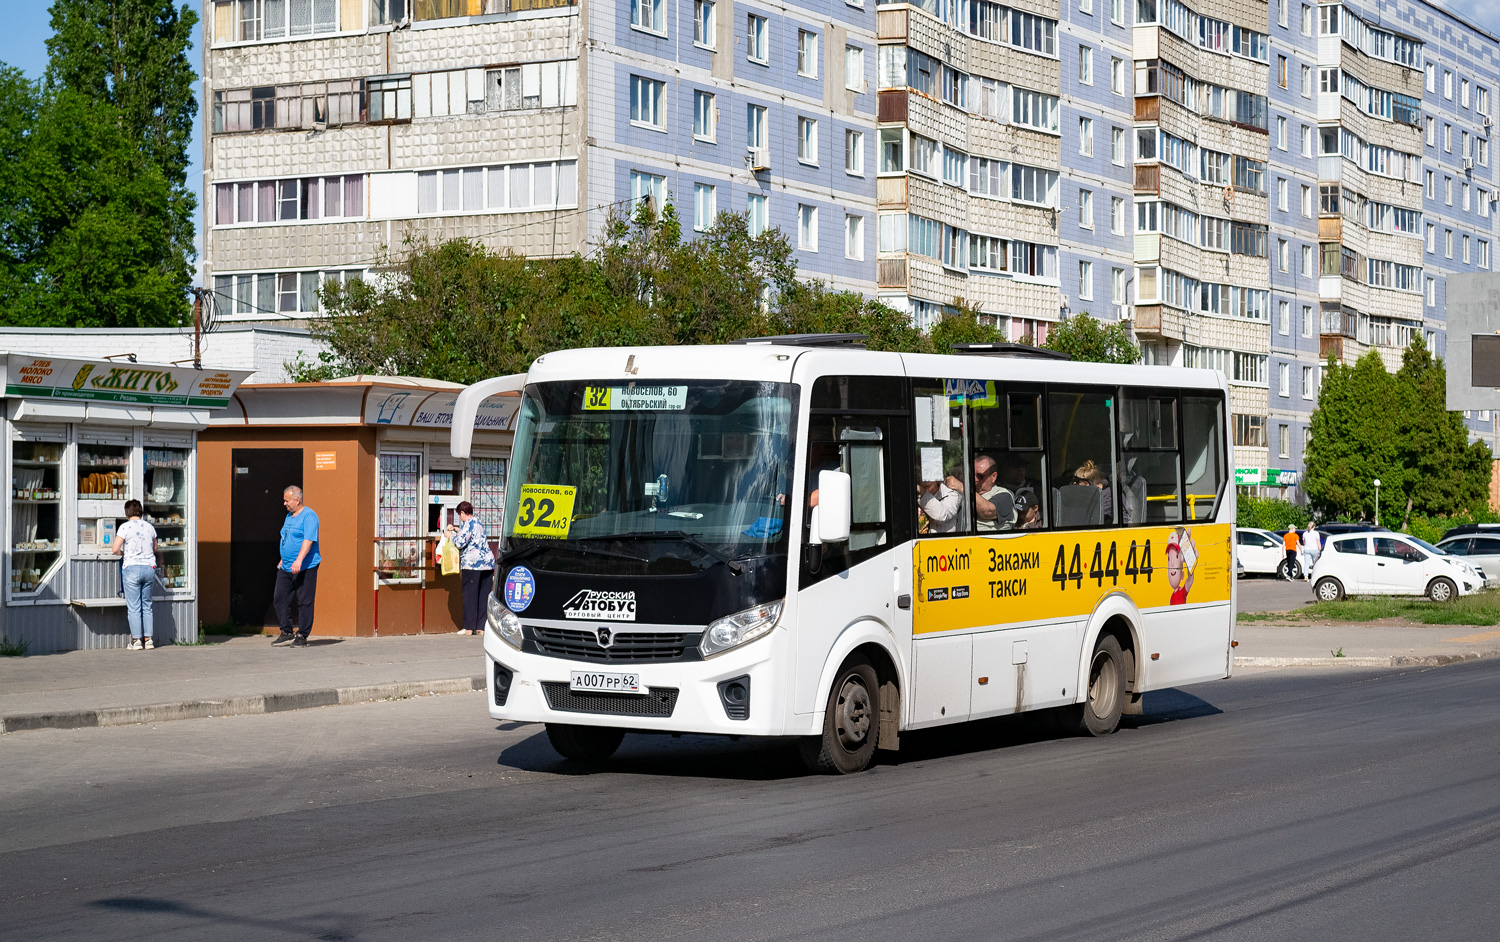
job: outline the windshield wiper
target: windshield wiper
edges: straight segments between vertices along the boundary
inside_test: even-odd
[[[509,566],[544,550],[557,549],[566,549],[581,556],[598,556],[625,559],[636,562],[649,563],[649,559],[636,555],[614,551],[590,548],[586,546],[577,545],[583,538],[571,541],[551,540],[532,543],[510,552],[501,554],[499,563]]]
[[[635,531],[617,534],[602,534],[575,538],[577,542],[635,539],[666,539],[681,542],[723,563],[736,575],[742,574],[744,568],[743,564],[734,558],[703,542],[696,537],[682,530],[669,530],[665,531]]]

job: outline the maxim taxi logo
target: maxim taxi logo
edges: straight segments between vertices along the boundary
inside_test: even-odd
[[[80,368],[72,383],[72,388],[75,390],[81,390],[93,369],[93,364],[86,364]]]
[[[970,559],[970,551],[930,554],[925,557],[925,573],[943,573],[969,570],[971,564]]]

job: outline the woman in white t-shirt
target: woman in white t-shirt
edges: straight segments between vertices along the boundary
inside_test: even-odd
[[[123,556],[122,580],[132,640],[128,650],[150,649],[154,647],[153,632],[152,588],[155,578],[157,535],[152,525],[142,519],[142,505],[140,501],[131,499],[124,505],[128,521],[118,528],[112,547],[113,554]]]

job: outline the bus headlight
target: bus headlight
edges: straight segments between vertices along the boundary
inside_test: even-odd
[[[699,649],[703,657],[707,658],[765,635],[774,628],[782,611],[783,601],[778,600],[718,619],[708,625],[701,638]]]
[[[518,650],[522,647],[523,639],[522,626],[518,617],[495,595],[491,594],[487,599],[487,626],[500,638]]]

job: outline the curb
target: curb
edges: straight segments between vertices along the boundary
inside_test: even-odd
[[[1400,655],[1396,656],[1347,657],[1267,657],[1237,656],[1234,660],[1234,668],[1268,667],[1436,667],[1493,656],[1500,652],[1492,652],[1485,654],[1474,653],[1421,656]]]
[[[309,690],[218,699],[183,701],[158,704],[0,716],[0,734],[38,729],[73,729],[252,714],[272,713],[390,699],[402,699],[425,695],[465,692],[486,689],[485,675],[466,677]]]

